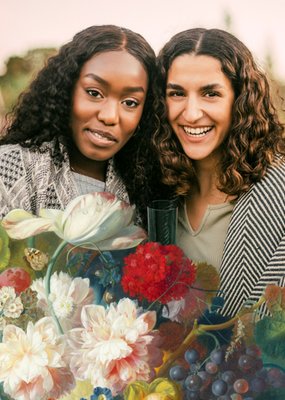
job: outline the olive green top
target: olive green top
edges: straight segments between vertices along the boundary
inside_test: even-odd
[[[186,204],[179,209],[177,236],[177,245],[182,248],[186,255],[194,262],[206,262],[214,266],[219,272],[225,240],[234,204],[227,202],[225,203],[212,205],[208,205],[200,225],[196,231],[193,230],[188,220],[186,209]]]

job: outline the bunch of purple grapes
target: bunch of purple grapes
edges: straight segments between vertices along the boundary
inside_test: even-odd
[[[241,345],[227,357],[226,352],[226,348],[222,347],[217,348],[212,351],[207,359],[202,360],[198,351],[193,348],[189,348],[185,353],[185,359],[187,362],[188,368],[181,365],[176,365],[171,368],[169,372],[170,378],[178,383],[182,386],[185,400],[251,400],[256,398],[267,390],[273,388],[285,388],[285,374],[281,368],[274,366],[269,366],[263,365],[260,349],[255,345]]]

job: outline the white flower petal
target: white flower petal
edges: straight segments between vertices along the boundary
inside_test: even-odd
[[[76,277],[78,278],[74,278],[69,288],[68,293],[72,297],[75,304],[78,304],[84,301],[84,299],[88,296],[90,287],[90,282],[89,278],[82,278]]]
[[[133,225],[134,207],[124,202],[117,199],[114,195],[104,192],[96,192],[85,195],[78,196],[69,203],[64,211],[48,209],[41,209],[38,217],[31,214],[23,210],[14,210],[7,214],[2,223],[10,237],[17,239],[21,239],[47,231],[52,231],[64,241],[87,248],[105,250],[131,248],[136,246],[146,238],[146,233],[140,228]]]
[[[134,225],[125,228],[118,232],[118,234],[104,241],[96,242],[96,246],[102,251],[107,250],[115,250],[132,248],[138,246],[141,242],[147,238],[146,232],[141,228]]]
[[[62,337],[59,337],[54,324],[52,318],[42,318],[34,324],[29,321],[26,332],[12,325],[5,326],[3,333],[3,341],[0,345],[0,378],[4,385],[5,390],[12,398],[19,399],[29,399],[37,400],[40,398],[47,398],[53,389],[58,394],[58,398],[65,390],[65,382],[59,389],[58,384],[62,369],[68,373],[67,365],[64,360],[65,344]],[[74,384],[68,379],[69,386]]]
[[[31,236],[36,235],[42,232],[50,231],[53,229],[51,220],[34,216],[32,214],[20,209],[14,209],[7,214],[2,221],[2,225],[8,234],[11,238],[20,240]]]
[[[114,395],[122,391],[131,380],[148,380],[154,375],[154,368],[160,366],[162,361],[161,351],[156,348],[158,344],[157,337],[159,331],[151,331],[155,323],[155,312],[142,313],[138,318],[139,311],[135,302],[127,298],[120,300],[118,304],[113,303],[106,309],[100,306],[92,305],[84,306],[82,310],[82,327],[68,331],[68,344],[69,348],[67,354],[72,372],[77,379],[90,379],[94,387],[107,385]]]
[[[95,329],[96,331],[96,327],[101,325],[105,323],[104,322],[106,318],[106,311],[105,307],[99,305],[91,304],[92,305],[87,305],[82,308],[81,317],[82,323],[85,328],[90,330]]]
[[[60,318],[60,322],[64,331],[66,331],[79,325],[81,309],[84,305],[93,303],[94,295],[92,288],[90,288],[90,282],[88,278],[84,278],[78,277],[73,279],[69,274],[62,272],[52,274],[50,282],[50,292],[49,299],[53,304],[54,309],[58,318]],[[47,315],[51,315],[47,303],[44,280],[41,278],[36,280],[32,283],[31,288],[37,292],[38,306],[44,309]]]

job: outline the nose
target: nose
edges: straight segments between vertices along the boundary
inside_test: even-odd
[[[203,110],[200,103],[198,99],[193,97],[189,97],[186,102],[185,107],[182,114],[185,120],[190,123],[193,123],[200,119],[203,115]]]
[[[98,113],[98,119],[106,125],[114,125],[118,123],[119,121],[119,114],[118,103],[116,100],[112,99],[106,99],[102,104],[100,109]]]

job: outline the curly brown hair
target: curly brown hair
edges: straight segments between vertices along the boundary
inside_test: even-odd
[[[125,50],[137,59],[147,72],[149,85],[144,108],[140,123],[135,133],[127,143],[114,157],[115,166],[116,170],[126,185],[131,203],[135,202],[141,212],[145,212],[146,205],[155,194],[150,192],[150,184],[158,189],[157,184],[153,184],[154,177],[159,179],[160,169],[158,159],[156,163],[150,143],[153,132],[159,128],[159,119],[155,114],[153,105],[155,96],[153,87],[156,71],[156,57],[152,48],[141,35],[128,29],[112,25],[99,25],[90,27],[76,34],[72,40],[60,48],[57,54],[49,59],[46,66],[41,70],[26,92],[20,95],[18,102],[8,117],[8,125],[1,140],[0,145],[18,143],[24,147],[28,147],[35,151],[41,151],[41,146],[44,142],[56,140],[56,149],[53,155],[60,162],[63,158],[59,144],[60,138],[64,137],[66,142],[70,144],[72,140],[69,121],[72,108],[72,95],[83,65],[95,54],[110,51]]]
[[[167,121],[167,113],[165,101],[167,74],[174,59],[183,54],[207,55],[220,61],[223,72],[231,82],[235,95],[235,99],[232,112],[232,120],[230,130],[222,145],[218,177],[219,189],[229,195],[238,196],[247,191],[253,183],[260,181],[265,174],[268,168],[276,159],[276,153],[283,157],[285,156],[284,127],[279,120],[277,113],[272,101],[269,83],[266,76],[257,66],[250,51],[243,43],[230,33],[219,29],[210,29],[196,28],[181,32],[172,37],[164,46],[158,56],[158,85],[159,99],[157,103],[157,109],[162,117],[161,131],[155,133],[153,142],[158,151],[164,177],[163,182],[176,190],[177,195],[187,196],[196,182],[195,170],[191,161],[186,155]]]

